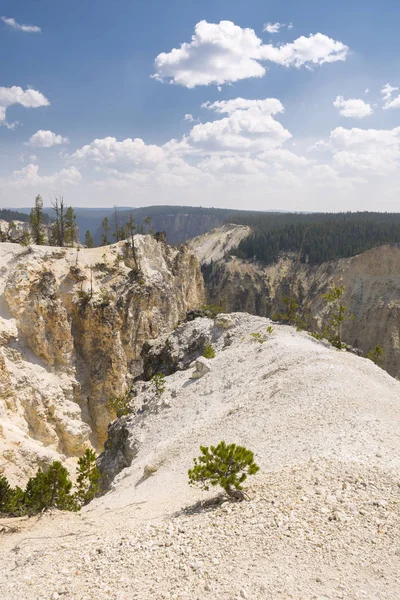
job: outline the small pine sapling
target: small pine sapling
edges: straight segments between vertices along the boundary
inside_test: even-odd
[[[215,358],[216,354],[214,349],[212,345],[211,344],[207,344],[205,347],[202,355],[204,358],[211,359]]]
[[[375,348],[371,349],[366,355],[366,357],[378,365],[384,358],[384,351],[382,347],[378,344]]]
[[[97,458],[95,452],[91,449],[86,449],[84,454],[78,459],[77,474],[77,483],[76,485],[77,489],[75,496],[81,506],[87,504],[94,499],[99,491],[101,475],[96,465],[96,460]]]
[[[336,348],[341,349],[345,347],[345,345],[342,341],[342,326],[345,320],[354,317],[353,315],[348,313],[348,307],[342,304],[342,297],[345,290],[345,286],[337,286],[333,285],[328,293],[323,294],[323,297],[328,305],[332,306],[332,309],[328,325],[325,329],[324,333],[327,338]]]
[[[132,410],[132,405],[134,396],[132,391],[127,391],[126,393],[120,396],[115,397],[108,399],[107,406],[110,412],[114,414],[116,418],[120,418],[129,414]]]
[[[155,388],[155,389],[157,396],[161,396],[164,392],[166,388],[164,375],[161,373],[155,373],[151,379],[151,380]]]
[[[216,447],[212,446],[208,447],[200,446],[201,454],[198,458],[194,458],[194,467],[188,471],[189,485],[199,485],[203,490],[208,490],[210,486],[220,485],[230,498],[242,501],[244,497],[242,485],[248,475],[253,475],[259,470],[259,466],[254,462],[254,453],[244,447],[233,444],[227,445],[223,440]]]

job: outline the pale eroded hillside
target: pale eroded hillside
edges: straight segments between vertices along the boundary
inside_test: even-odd
[[[20,483],[40,465],[44,465],[56,457],[66,458],[80,455],[89,443],[101,450],[111,416],[107,406],[108,399],[124,393],[132,381],[141,371],[141,350],[144,342],[172,329],[184,317],[188,309],[201,305],[204,301],[203,284],[197,259],[184,247],[172,248],[161,239],[139,235],[135,237],[136,261],[132,255],[132,250],[122,242],[111,246],[93,249],[34,247],[31,251],[16,244],[0,243],[0,467],[13,482]]]
[[[400,464],[400,383],[366,359],[332,348],[286,326],[276,326],[273,333],[268,332],[269,320],[238,313],[216,322],[201,318],[180,327],[155,343],[153,354],[169,349],[181,369],[185,350],[205,340],[213,344],[217,356],[209,362],[210,371],[200,379],[192,380],[193,366],[166,377],[166,391],[158,398],[150,383],[139,383],[135,414],[113,424],[102,466],[110,469],[118,453],[127,458],[127,466],[115,478],[111,491],[88,506],[81,515],[49,515],[36,519],[13,521],[22,531],[6,535],[0,554],[0,583],[7,599],[41,600],[64,597],[106,600],[155,599],[186,600],[291,598],[360,600],[364,598],[397,599],[399,586],[400,489],[398,483]],[[219,504],[207,508],[197,502],[215,496],[219,491],[202,492],[187,486],[187,471],[202,444],[216,444],[222,439],[243,444],[253,450],[261,471],[246,486],[250,500],[241,504]],[[156,471],[147,478],[142,475],[149,464]]]

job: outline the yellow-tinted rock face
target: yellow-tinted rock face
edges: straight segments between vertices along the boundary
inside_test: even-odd
[[[400,245],[387,245],[373,249],[354,257],[327,262],[317,266],[300,264],[293,258],[282,258],[275,264],[264,266],[256,262],[229,257],[216,263],[207,282],[209,302],[221,302],[227,311],[246,311],[257,315],[271,317],[277,312],[284,310],[283,299],[285,295],[290,295],[293,282],[295,295],[303,301],[303,306],[313,314],[312,327],[318,329],[322,327],[327,317],[326,304],[322,296],[333,283],[346,286],[343,301],[349,308],[354,317],[343,324],[343,340],[365,353],[379,344],[384,348],[385,356],[382,365],[392,376],[400,377]]]
[[[124,393],[134,377],[142,372],[140,353],[144,342],[170,330],[185,316],[186,311],[204,303],[203,281],[197,259],[185,248],[173,248],[151,236],[137,235],[135,239],[136,259],[132,256],[132,250],[123,241],[112,246],[93,249],[59,249],[35,246],[32,253],[14,244],[0,244],[0,420],[2,427],[0,431],[0,468],[17,481],[31,474],[32,469],[57,457],[62,458],[79,455],[89,443],[101,450],[111,416],[107,407],[108,398]]]

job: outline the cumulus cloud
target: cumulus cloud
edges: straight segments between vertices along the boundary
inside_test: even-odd
[[[391,171],[397,170],[400,162],[400,127],[389,130],[365,129],[356,128],[348,129],[338,127],[331,132],[328,145],[333,155],[333,164],[336,168],[343,169],[368,172],[373,172],[377,174],[384,175]]]
[[[44,148],[48,148],[53,146],[62,144],[69,143],[69,139],[56,134],[49,130],[39,130],[30,137],[29,141],[24,144],[33,147]]]
[[[340,115],[350,118],[356,118],[360,119],[371,115],[373,112],[372,106],[361,99],[350,99],[346,100],[341,96],[337,96],[333,104],[339,111]]]
[[[349,48],[344,44],[320,33],[306,37],[302,36],[290,43],[279,46],[263,43],[253,29],[240,27],[229,21],[222,21],[218,24],[210,23],[204,20],[197,23],[191,42],[181,44],[180,48],[175,48],[167,53],[163,52],[156,57],[155,62],[156,71],[152,78],[192,88],[196,86],[213,84],[218,85],[254,77],[263,77],[267,71],[263,63],[269,62],[288,67],[295,67],[319,65],[324,63],[346,60]]]
[[[393,92],[398,91],[399,87],[394,87],[387,83],[382,88],[381,92],[384,102],[383,108],[385,109],[396,108],[400,108],[400,95],[392,99]]]
[[[271,23],[269,22],[264,25],[263,30],[264,32],[273,33],[278,33],[281,28],[283,25],[278,22],[274,23]]]
[[[261,100],[249,100],[241,98],[204,104],[203,107],[221,114],[227,114],[228,116],[212,121],[195,125],[187,136],[182,140],[181,149],[187,152],[195,151],[208,152],[257,152],[281,146],[285,141],[291,138],[290,132],[283,127],[281,123],[274,118],[275,114],[283,112],[283,106],[279,100],[272,98]]]
[[[164,152],[161,147],[154,145],[146,145],[142,139],[138,138],[132,139],[130,138],[120,141],[113,137],[107,137],[102,139],[96,139],[89,144],[84,146],[76,151],[71,158],[80,161],[89,160],[99,164],[110,165],[118,165],[122,168],[135,166],[150,167],[163,159]]]
[[[78,169],[74,166],[67,168],[65,168],[51,175],[43,176],[39,174],[39,166],[31,163],[22,168],[23,169],[13,171],[8,179],[0,182],[1,187],[15,188],[17,189],[33,187],[37,188],[54,189],[59,186],[70,185],[74,185],[79,184],[82,178]]]
[[[6,124],[6,109],[11,106],[17,104],[27,108],[35,108],[49,105],[50,103],[44,95],[38,91],[29,88],[25,90],[17,86],[13,86],[9,88],[5,87],[0,87],[0,124]]]
[[[20,24],[13,18],[7,18],[3,16],[4,17],[0,17],[1,22],[2,21],[13,29],[19,31],[31,33],[37,33],[41,32],[41,28],[37,26]]]

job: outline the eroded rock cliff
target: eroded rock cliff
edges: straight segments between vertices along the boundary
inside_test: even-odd
[[[80,454],[89,443],[99,451],[102,447],[111,416],[107,403],[108,399],[125,393],[133,380],[142,370],[141,350],[144,342],[172,330],[191,308],[200,306],[204,301],[204,288],[198,260],[186,247],[172,248],[162,240],[149,235],[136,235],[134,258],[130,244],[124,242],[96,249],[63,249],[37,246],[30,251],[14,244],[0,244],[0,467],[12,481],[19,482],[39,466],[61,456],[64,460]]]
[[[270,317],[275,313],[284,311],[283,297],[295,294],[305,311],[312,315],[311,322],[312,329],[320,331],[328,317],[327,306],[322,296],[333,284],[346,286],[343,301],[355,318],[346,321],[343,326],[343,340],[365,353],[379,344],[384,348],[385,357],[381,365],[393,376],[400,377],[400,245],[384,245],[354,257],[327,262],[320,265],[298,264],[297,256],[281,258],[276,264],[264,265],[255,261],[244,260],[229,256],[219,260],[205,270],[208,302],[221,304],[226,311],[245,311],[256,315]],[[205,266],[208,262],[204,254],[204,248],[210,233],[193,240],[191,247]],[[213,234],[217,238],[218,229]],[[225,234],[221,232],[222,241]]]

